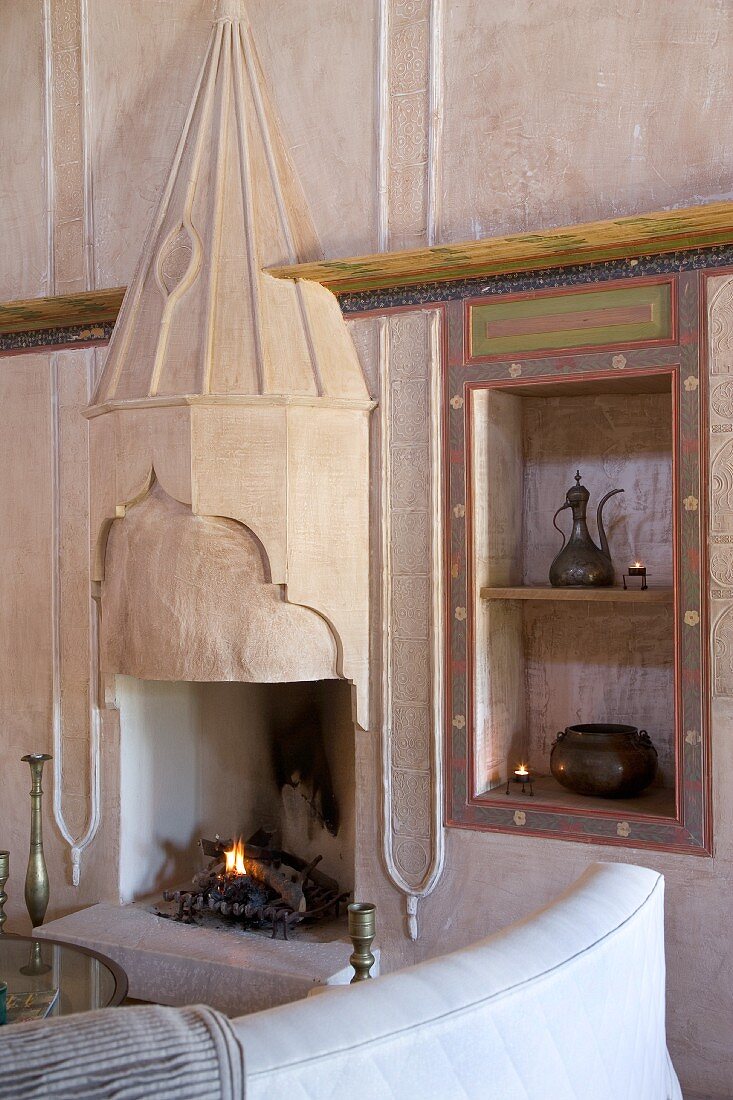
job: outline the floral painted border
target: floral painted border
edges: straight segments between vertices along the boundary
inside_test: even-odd
[[[444,378],[444,416],[448,598],[447,612],[447,695],[446,736],[447,790],[446,824],[465,828],[525,833],[587,842],[711,854],[710,795],[706,763],[708,747],[706,642],[707,618],[701,578],[704,571],[704,490],[701,468],[701,441],[704,437],[705,381],[700,368],[700,276],[694,268],[676,276],[679,333],[677,346],[555,354],[550,357],[467,364],[464,302],[447,307],[448,341]],[[469,788],[472,771],[472,618],[469,610],[474,604],[467,550],[471,507],[467,484],[470,388],[493,382],[538,378],[565,380],[571,376],[670,369],[676,380],[677,510],[677,723],[676,746],[678,785],[678,819],[626,813],[622,819],[610,809],[588,811],[555,809],[547,805],[529,809],[527,800],[480,801]],[[598,268],[578,269],[572,285],[599,279]],[[507,278],[495,292],[516,292],[516,280]],[[546,274],[525,289],[549,286]],[[631,275],[648,275],[650,270],[639,262]]]

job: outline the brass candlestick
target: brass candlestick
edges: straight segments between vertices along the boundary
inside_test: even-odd
[[[46,761],[52,760],[49,754],[34,753],[23,756],[22,760],[29,763],[32,777],[31,800],[31,830],[29,859],[25,885],[25,900],[27,909],[30,916],[33,928],[40,926],[44,919],[49,899],[49,879],[43,851],[42,818],[42,805],[43,791],[41,785],[43,767]]]
[[[4,911],[4,907],[8,897],[5,891],[5,885],[9,876],[9,852],[5,850],[0,850],[0,936],[3,932],[7,917]]]
[[[373,903],[353,903],[348,905],[348,931],[354,947],[354,951],[349,960],[355,972],[354,976],[351,980],[351,984],[370,979],[370,970],[376,960],[370,949],[375,935],[376,925],[375,921],[376,907]]]
[[[19,968],[21,974],[28,976],[39,976],[47,973],[52,970],[52,966],[43,960],[42,951],[43,945],[41,940],[32,940],[29,955],[28,963]]]

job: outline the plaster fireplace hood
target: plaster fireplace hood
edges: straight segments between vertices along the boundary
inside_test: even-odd
[[[372,405],[358,359],[335,297],[318,283],[275,280],[262,269],[316,258],[318,243],[267,93],[241,0],[220,0],[207,52],[166,187],[115,328],[103,372],[90,409],[92,577],[101,600],[103,673],[164,680],[234,680],[268,682],[345,678],[355,683],[357,722],[367,726],[369,516],[368,420]]]

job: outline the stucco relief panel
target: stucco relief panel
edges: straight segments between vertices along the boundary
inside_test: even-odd
[[[384,596],[388,625],[384,658],[386,669],[384,764],[386,773],[385,818],[386,859],[394,882],[406,894],[409,935],[417,937],[417,899],[432,888],[442,861],[442,830],[438,816],[439,758],[436,737],[442,711],[439,669],[436,662],[435,640],[439,632],[439,586],[440,556],[435,549],[439,518],[436,468],[438,409],[433,391],[438,368],[433,314],[419,313],[395,317],[385,322],[387,339],[383,347],[382,384],[383,445],[388,485],[384,549]]]
[[[713,682],[714,696],[733,697],[733,532],[733,442],[723,438],[733,430],[733,276],[726,275],[707,278],[708,322],[708,364],[711,381],[709,406],[711,475],[710,480],[710,536],[709,559],[713,624],[712,642]]]
[[[440,118],[435,92],[439,79],[436,62],[439,52],[440,0],[382,0],[382,44],[380,174],[382,178],[380,220],[380,247],[393,249],[415,247],[434,242],[436,188],[432,179],[435,171]]]
[[[393,761],[395,767],[418,769],[428,772],[430,766],[430,714],[426,708],[400,705],[394,705],[392,712]]]
[[[733,279],[725,278],[709,280],[710,298],[709,328],[710,332],[710,373],[714,376],[733,374]]]
[[[430,774],[396,767],[393,771],[393,825],[396,834],[423,838],[429,835],[431,830],[430,816]]]
[[[424,6],[416,8],[411,20],[403,24],[396,19],[390,45],[390,87],[393,95],[402,95],[427,87],[428,71],[428,57],[429,25],[424,13]],[[406,12],[403,4],[401,12]]]
[[[427,640],[429,636],[429,613],[430,585],[428,576],[397,576],[392,577],[392,613],[395,635],[401,638]]]
[[[392,514],[392,537],[393,541],[392,570],[394,574],[412,574],[418,572],[429,556],[430,536],[430,526],[427,512],[418,513]]]

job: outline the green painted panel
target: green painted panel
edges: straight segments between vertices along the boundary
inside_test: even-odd
[[[470,306],[471,357],[520,355],[524,353],[598,346],[621,343],[631,345],[639,342],[668,339],[672,336],[672,300],[670,282],[584,293],[565,291],[553,295],[504,301],[497,300]]]

